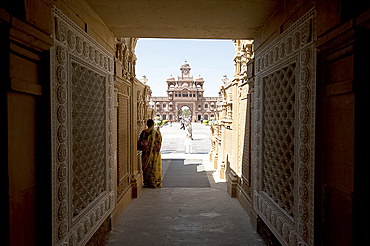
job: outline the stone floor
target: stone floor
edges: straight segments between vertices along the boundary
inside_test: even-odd
[[[226,183],[215,183],[212,174],[212,168],[207,161],[209,146],[209,127],[194,123],[193,132],[194,139],[193,154],[184,154],[184,131],[180,130],[178,124],[173,124],[172,128],[168,126],[163,127],[161,131],[163,138],[162,150],[163,156],[163,188],[157,189],[143,188],[139,198],[133,200],[120,216],[118,224],[114,227],[108,243],[109,246],[126,245],[265,245],[262,239],[251,226],[248,216],[236,199],[231,198],[226,191]]]
[[[162,138],[162,144],[161,153],[163,158],[167,159],[167,157],[172,158],[178,156],[176,155],[183,156],[185,149],[184,143],[185,139],[185,131],[180,129],[180,123],[173,123],[172,128],[168,125],[161,128]],[[211,146],[209,139],[210,135],[210,127],[206,126],[199,123],[193,123],[193,139],[192,144],[193,154],[208,154]]]

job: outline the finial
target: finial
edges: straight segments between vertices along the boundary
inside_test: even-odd
[[[143,84],[147,85],[146,84],[148,81],[147,77],[145,76],[147,75],[143,75],[141,80],[140,80]]]
[[[229,80],[227,77],[227,75],[224,75],[222,79],[221,80],[225,85]]]
[[[185,62],[187,62],[187,56],[185,56]]]

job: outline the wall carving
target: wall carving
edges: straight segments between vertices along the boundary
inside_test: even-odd
[[[244,140],[242,156],[242,179],[243,189],[247,192],[249,196],[251,196],[250,191],[251,183],[251,113],[252,109],[251,107],[252,93],[254,93],[254,78],[249,78],[248,81],[248,88],[246,98],[247,102],[245,112],[246,112],[245,117],[245,125],[244,129],[245,131],[244,136]],[[250,60],[250,62],[254,62],[254,60]]]
[[[255,83],[254,120],[254,134],[253,139],[255,150],[252,157],[254,161],[253,170],[254,174],[253,201],[253,206],[259,215],[283,245],[314,245],[314,150],[316,71],[316,56],[314,47],[315,33],[315,12],[313,8],[261,51],[256,52],[255,65],[256,78]]]
[[[54,44],[50,51],[51,94],[52,164],[52,245],[84,245],[110,214],[114,207],[112,114],[113,100],[113,56],[82,30],[59,10],[53,7],[54,28],[53,32]]]
[[[116,39],[115,50],[115,57],[116,61],[120,62],[121,66],[120,65],[122,79],[126,79],[129,80],[135,78],[135,68],[137,57],[136,59],[135,50],[136,44],[138,40],[138,38],[119,38],[121,39]],[[117,71],[115,71],[115,75],[120,73]]]
[[[131,157],[130,146],[131,137],[130,130],[130,98],[124,95],[118,94],[118,137],[118,156],[117,179],[117,200],[121,197],[129,186],[130,182],[130,176],[131,172],[130,167],[130,155]]]
[[[294,141],[295,97],[295,62],[263,78],[262,82],[263,84],[263,121],[264,119],[263,130],[264,134],[263,141],[263,157],[264,163],[263,170],[264,176],[262,190],[268,194],[273,200],[291,216],[293,216],[294,199],[293,195],[294,187]]]

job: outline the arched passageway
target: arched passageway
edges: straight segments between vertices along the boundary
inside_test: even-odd
[[[192,112],[190,108],[187,106],[185,105],[181,107],[179,111],[179,119],[190,120],[192,120]]]
[[[153,117],[155,109],[146,100],[151,90],[135,77],[135,46],[138,37],[213,38],[254,39],[254,59],[247,63],[241,62],[242,56],[235,55],[235,80],[224,83],[223,102],[220,106],[219,119],[221,123],[214,130],[212,148],[226,177],[228,191],[237,198],[250,216],[252,224],[267,240],[284,245],[355,245],[365,233],[357,232],[366,212],[358,207],[366,196],[359,192],[359,173],[366,173],[362,161],[367,158],[365,146],[367,128],[360,124],[366,121],[361,105],[366,105],[366,81],[360,79],[368,77],[365,60],[369,58],[369,1],[354,4],[347,0],[309,1],[246,1],[244,5],[237,1],[130,1],[97,0],[65,1],[34,0],[29,2],[15,1],[1,5],[0,15],[1,68],[4,83],[3,102],[4,142],[6,161],[2,168],[3,193],[7,200],[7,219],[2,221],[7,234],[2,241],[11,245],[69,245],[102,244],[114,224],[129,202],[141,193],[141,171],[140,154],[136,147],[137,136],[145,126],[145,119]],[[244,109],[229,90],[243,85],[247,89],[235,92],[251,103]],[[233,139],[234,123],[245,123],[244,138]],[[220,145],[228,146],[224,153],[218,152]],[[234,112],[243,112],[244,118]]]

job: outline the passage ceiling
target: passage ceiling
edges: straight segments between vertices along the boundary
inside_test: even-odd
[[[282,1],[282,0],[210,0],[87,0],[88,3],[117,37],[158,38],[196,38],[219,39],[252,39],[258,30],[267,20]]]

